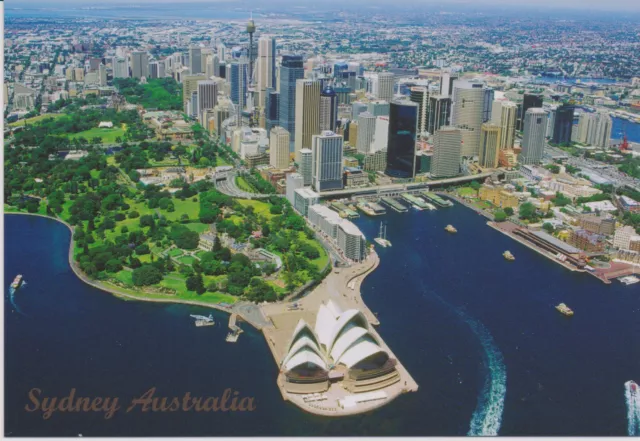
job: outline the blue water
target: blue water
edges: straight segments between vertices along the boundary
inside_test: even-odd
[[[18,313],[5,293],[5,326],[6,434],[20,436],[131,435],[135,436],[276,435],[464,435],[471,433],[510,435],[626,435],[627,427],[624,382],[640,378],[640,289],[617,282],[608,286],[587,275],[570,272],[486,226],[483,218],[458,205],[433,212],[390,213],[384,217],[393,248],[379,250],[382,264],[363,284],[363,297],[382,322],[378,330],[421,387],[417,393],[403,395],[389,405],[370,414],[332,420],[310,415],[283,401],[275,383],[277,368],[261,334],[247,326],[237,344],[225,343],[227,316],[213,312],[221,327],[195,328],[188,314],[211,312],[202,308],[123,301],[80,283],[67,264],[68,229],[52,220],[22,216],[5,216],[5,269],[7,286],[15,274],[22,273],[28,283],[15,294],[15,303],[25,315]],[[197,396],[220,396],[226,387],[255,398],[256,410],[250,413],[165,413],[119,412],[109,421],[100,414],[55,414],[48,420],[24,410],[29,389],[38,387],[48,395],[64,396],[74,387],[83,396],[118,396],[126,403],[155,385],[159,396],[181,396],[188,391]],[[368,237],[376,236],[380,219],[362,218],[356,221]],[[577,312],[568,320],[552,308],[564,301]],[[460,233],[451,236],[442,230],[448,222],[455,225]],[[507,263],[500,254],[509,248],[518,260]]]
[[[613,139],[622,139],[623,135],[623,132],[626,133],[629,142],[640,143],[640,124],[632,122],[619,118],[614,117],[613,120],[612,132],[611,135]]]
[[[615,84],[619,80],[608,78],[590,78],[586,77],[576,78],[572,78],[568,77],[564,78],[561,76],[542,76],[535,79],[536,82],[548,82],[557,83],[555,82],[569,83],[573,84],[578,82],[585,83],[610,84]]]

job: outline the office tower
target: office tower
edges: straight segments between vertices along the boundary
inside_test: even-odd
[[[190,71],[191,75],[196,75],[204,72],[202,68],[202,58],[201,47],[189,47],[189,64],[188,64]]]
[[[295,155],[296,161],[300,161],[300,149],[311,147],[312,136],[319,133],[320,88],[320,84],[318,81],[299,79],[296,84],[295,125]]]
[[[154,78],[158,78],[158,62],[156,61],[151,61],[149,64],[149,78],[153,79]]]
[[[192,93],[198,89],[198,82],[206,80],[206,77],[203,75],[185,75],[182,82],[183,86],[183,105],[190,99]]]
[[[357,143],[356,147],[359,153],[365,154],[370,152],[371,145],[375,132],[376,117],[367,111],[359,115],[358,120],[358,128]]]
[[[336,130],[338,115],[338,100],[335,92],[330,85],[322,90],[320,96],[320,115],[319,130],[322,131],[329,130],[333,132]]]
[[[270,144],[269,142],[270,150],[270,165],[277,169],[285,169],[289,167],[290,160],[289,139],[289,134],[287,130],[281,127],[275,127],[270,130]]]
[[[133,51],[131,54],[131,77],[135,78],[149,77],[149,69],[148,56],[146,52],[142,51]]]
[[[207,109],[213,109],[217,105],[218,91],[218,84],[216,81],[209,80],[197,81],[198,101],[198,116],[202,115],[203,111]]]
[[[453,93],[453,84],[460,76],[456,73],[452,73],[448,71],[443,71],[440,76],[440,95],[446,97],[451,97]]]
[[[217,47],[217,54],[222,65],[223,64],[226,59],[227,54],[226,47],[223,43],[219,43]]]
[[[522,104],[520,108],[520,114],[518,115],[518,119],[516,127],[517,131],[523,131],[524,125],[524,118],[528,109],[533,108],[542,108],[543,100],[542,96],[533,94],[529,94],[525,93],[524,95]]]
[[[198,94],[197,90],[196,90],[191,93],[190,97],[187,101],[184,109],[185,113],[191,117],[197,117],[198,115]]]
[[[498,146],[499,150],[513,148],[515,141],[515,136],[517,116],[518,107],[514,102],[508,101],[495,101],[493,105],[491,122],[501,127],[500,128],[500,138]]]
[[[610,146],[611,136],[613,121],[610,115],[606,112],[598,112],[597,114],[598,116],[594,136],[594,138],[590,140],[590,144],[597,147],[604,148],[609,148]]]
[[[417,87],[411,87],[410,92],[410,100],[418,105],[419,109],[418,120],[418,133],[422,135],[422,134],[427,132],[427,128],[429,108],[429,92],[427,87],[415,86]]]
[[[75,81],[84,81],[84,73],[85,73],[83,68],[75,68],[74,71],[74,77]]]
[[[343,137],[331,131],[324,131],[319,135],[312,135],[312,180],[314,189],[319,192],[322,191],[343,189],[343,181],[342,177],[343,171]]]
[[[244,109],[246,105],[246,97],[248,85],[248,63],[245,58],[231,63],[231,73],[230,77],[231,89],[231,100],[236,106],[236,113],[241,113]]]
[[[453,88],[452,113],[451,124],[457,128],[462,129],[463,143],[462,155],[468,157],[477,156],[479,149],[480,132],[482,123],[484,106],[484,92],[482,83],[459,80],[453,81]]]
[[[212,59],[213,75],[217,77],[221,77],[220,72],[220,59],[218,55],[213,55]]]
[[[418,119],[418,108],[417,104],[407,101],[392,101],[390,105],[389,126],[387,152],[387,174],[400,177],[415,177],[417,169],[416,158],[416,139]]]
[[[101,63],[101,59],[99,58],[93,58],[93,57],[89,59],[89,70],[92,71],[97,71]]]
[[[451,100],[449,97],[442,95],[433,95],[429,97],[429,110],[428,114],[427,133],[433,134],[441,128],[450,124]]]
[[[376,117],[379,116],[389,116],[389,110],[390,106],[389,102],[380,100],[381,101],[372,101],[367,104],[367,111]]]
[[[484,90],[485,96],[484,94],[483,117],[483,123],[487,122],[491,119],[492,111],[492,105],[494,101],[495,91],[491,88],[485,88]]]
[[[589,144],[591,139],[595,138],[595,130],[597,123],[598,118],[596,113],[584,112],[579,117],[579,122],[577,128],[577,142],[584,144]]]
[[[303,176],[299,173],[290,173],[286,175],[286,197],[292,206],[294,205],[295,197],[295,190],[299,189],[304,187],[304,180]],[[288,144],[287,149],[288,151]]]
[[[279,105],[280,95],[274,88],[270,88],[266,90],[265,111],[264,110],[265,117],[265,128],[269,133],[272,128],[279,125]]]
[[[312,171],[313,157],[312,150],[304,148],[300,152],[300,162],[296,161],[299,165],[298,171],[303,177],[303,182],[305,186],[311,185],[312,181]]]
[[[264,108],[266,100],[267,89],[276,87],[276,42],[275,38],[268,36],[261,36],[258,41],[257,79],[259,106]]]
[[[158,64],[158,78],[162,78],[166,77],[165,61],[159,61]]]
[[[355,121],[361,113],[366,112],[368,108],[367,104],[360,102],[357,101],[352,103],[352,112],[351,119]]]
[[[388,102],[392,101],[394,94],[394,83],[395,75],[390,72],[380,72],[377,76],[377,86],[378,90],[377,92],[377,96],[380,100],[384,100]]]
[[[103,86],[107,86],[107,74],[106,67],[104,64],[100,64],[98,68],[99,80],[99,85],[105,87]]]
[[[389,126],[389,116],[376,116],[375,130],[373,140],[370,144],[369,153],[372,153],[387,149]]]
[[[210,78],[214,76],[213,61],[213,56],[210,54],[203,54],[203,59],[202,59],[204,75],[208,78]]]
[[[499,146],[501,131],[501,129],[499,125],[491,123],[484,123],[481,128],[480,150],[479,155],[479,162],[482,167],[497,168],[499,161]]]
[[[522,151],[519,158],[520,164],[538,164],[542,159],[544,151],[547,119],[545,110],[541,108],[530,108],[525,115],[522,145]]]
[[[434,139],[433,155],[431,166],[431,177],[435,179],[453,177],[459,175],[462,149],[462,135],[460,130],[454,127],[447,126],[441,128],[435,132]]]
[[[554,127],[552,141],[553,143],[558,145],[563,144],[570,144],[574,115],[574,107],[565,103],[556,109],[556,115],[554,123]]]
[[[358,142],[358,125],[357,121],[350,121],[347,126],[345,131],[346,137],[347,141],[348,140],[351,147],[356,147]]]
[[[295,122],[296,110],[296,81],[300,79],[304,78],[304,71],[302,55],[283,55],[279,72],[280,72],[279,89],[280,96],[279,101],[279,125],[285,128],[290,134],[290,150],[293,151],[293,146],[295,142],[296,132]]]
[[[112,59],[113,77],[116,78],[125,78],[129,77],[129,69],[125,58],[115,57]]]

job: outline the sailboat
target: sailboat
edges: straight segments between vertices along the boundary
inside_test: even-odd
[[[379,236],[374,239],[376,243],[383,247],[389,247],[391,246],[391,242],[386,239],[386,226],[382,221],[380,224],[380,229]]]

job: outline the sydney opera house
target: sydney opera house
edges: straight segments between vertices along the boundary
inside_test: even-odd
[[[340,382],[342,387],[350,393],[370,392],[381,389],[400,381],[400,376],[396,368],[396,361],[382,348],[364,315],[359,310],[353,309],[343,311],[331,300],[319,307],[314,329],[302,319],[298,322],[286,350],[286,354],[281,363],[281,373],[284,378],[283,386],[287,392],[295,394],[308,394],[328,391],[332,384]]]

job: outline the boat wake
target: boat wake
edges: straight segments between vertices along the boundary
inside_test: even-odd
[[[19,314],[24,315],[25,315],[17,305],[15,302],[15,289],[10,287],[9,292],[10,301],[13,307]]]
[[[625,382],[625,396],[627,408],[628,430],[628,436],[640,436],[640,391],[632,392],[632,381]]]
[[[471,317],[461,308],[457,308],[445,301],[431,290],[432,295],[455,312],[471,329],[480,342],[483,349],[483,356],[486,373],[484,384],[478,395],[478,402],[470,423],[470,427],[467,436],[497,436],[501,425],[506,394],[506,385],[507,375],[503,357],[492,336],[486,327],[479,321]]]

